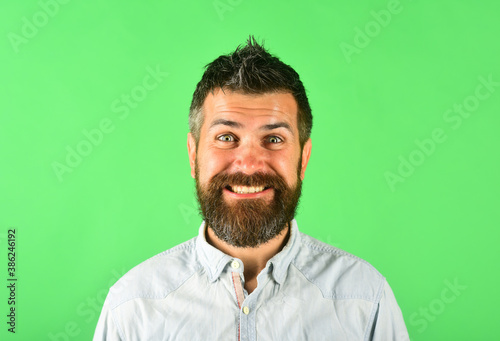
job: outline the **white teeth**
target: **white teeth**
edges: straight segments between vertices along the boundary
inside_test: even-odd
[[[264,190],[264,186],[249,186],[251,187],[245,186],[232,186],[232,188],[233,192],[241,194],[254,193],[260,192]]]

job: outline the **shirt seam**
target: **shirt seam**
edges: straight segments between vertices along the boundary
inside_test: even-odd
[[[197,273],[198,273],[201,267],[197,266],[192,273],[188,276],[182,281],[173,289],[161,295],[150,295],[139,293],[138,294],[131,297],[126,300],[121,302],[113,307],[112,310],[113,310],[128,302],[132,300],[139,299],[164,299],[171,294],[179,289],[187,281]]]
[[[307,235],[304,235],[309,238],[301,238],[302,245],[315,251],[347,257],[368,266],[374,273],[380,282],[382,287],[386,279],[375,267],[365,260],[350,253],[330,245],[322,243]],[[377,302],[380,298],[380,292],[374,297],[343,295],[337,295],[332,292],[327,296],[319,283],[312,279],[314,276],[308,274],[306,270],[300,269],[295,262],[298,258],[294,258],[291,262],[294,266],[306,279],[317,287],[321,292],[324,298],[339,299],[360,299],[371,302]]]
[[[382,281],[378,290],[377,296],[377,300],[375,301],[373,305],[371,314],[366,327],[365,333],[364,340],[368,341],[369,337],[375,321],[375,317],[380,307],[381,296],[382,296],[386,282],[386,281],[385,277],[383,281]]]
[[[340,300],[347,299],[355,299],[367,301],[372,303],[376,302],[376,298],[369,297],[369,296],[347,295],[338,295],[332,292],[331,293],[327,295],[324,291],[319,283],[312,279],[311,280],[311,275],[307,274],[302,270],[298,268],[298,266],[293,262],[291,263],[298,272],[302,274],[302,276],[312,284],[316,286],[321,293],[324,299],[330,299]]]
[[[121,303],[112,309],[110,309],[110,312],[119,334],[122,340],[125,341],[124,335],[124,331],[122,331],[121,326],[121,325],[117,323],[114,317],[114,310],[116,309],[123,304],[127,303],[128,302],[139,298],[146,299],[163,299],[179,289],[184,283],[192,277],[198,272],[200,268],[199,268],[195,271],[189,276],[178,286],[174,289],[170,291],[162,297],[162,296],[155,297],[153,296],[149,296],[145,295],[145,296],[134,297],[127,300]]]
[[[330,245],[326,244],[323,245],[319,244],[314,240],[309,241],[305,238],[301,238],[302,242],[305,246],[320,252],[326,252],[332,254],[340,255],[349,257],[359,261],[368,266],[373,270],[374,270],[379,277],[383,277],[374,266],[367,261],[361,258],[346,251]],[[312,239],[312,237],[308,237]]]
[[[120,324],[118,323],[117,323],[113,309],[110,309],[111,319],[112,317],[113,322],[115,325],[117,329],[118,335],[119,333],[120,340],[121,340],[125,341],[124,332],[122,329]]]
[[[127,272],[122,278],[111,287],[110,290],[117,285],[117,284],[138,267],[143,266],[159,257],[166,256],[175,252],[188,251],[196,247],[196,237],[175,246],[169,249],[155,255],[138,264]],[[117,302],[111,306],[111,309],[114,309],[127,302],[134,299],[143,297],[144,298],[153,298],[151,299],[161,298],[161,296],[154,296],[146,295],[140,292],[135,295],[124,301]],[[188,276],[181,284],[171,291],[175,291],[181,285],[194,274],[199,271],[200,265],[196,263],[196,267],[193,269],[193,273]],[[169,292],[165,293],[165,297],[171,293]]]

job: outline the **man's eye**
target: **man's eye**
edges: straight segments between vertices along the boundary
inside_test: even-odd
[[[276,136],[272,136],[268,137],[267,141],[272,144],[274,144],[282,142],[282,139]]]
[[[235,140],[234,136],[227,134],[223,134],[225,135],[221,135],[216,138],[219,140],[225,142],[234,142]]]

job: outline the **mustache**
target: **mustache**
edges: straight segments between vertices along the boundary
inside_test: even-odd
[[[266,188],[272,188],[278,191],[282,191],[287,189],[287,184],[281,176],[267,173],[258,172],[250,175],[239,172],[230,174],[226,173],[220,173],[213,176],[209,183],[210,189],[222,191],[222,189],[231,186],[263,186]]]

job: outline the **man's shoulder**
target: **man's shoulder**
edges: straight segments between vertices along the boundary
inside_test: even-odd
[[[194,238],[160,253],[142,262],[130,270],[117,281],[110,289],[107,299],[112,309],[113,308],[129,300],[137,298],[148,298],[152,299],[165,297],[169,293],[177,289],[184,282],[196,272],[200,269],[201,265],[196,260],[196,236]]]
[[[379,300],[386,280],[370,263],[354,255],[343,250],[325,243],[305,234],[301,233],[301,249],[299,254],[293,261],[294,266],[311,282],[317,286],[322,292],[324,297],[339,299],[362,299],[375,302]]]

